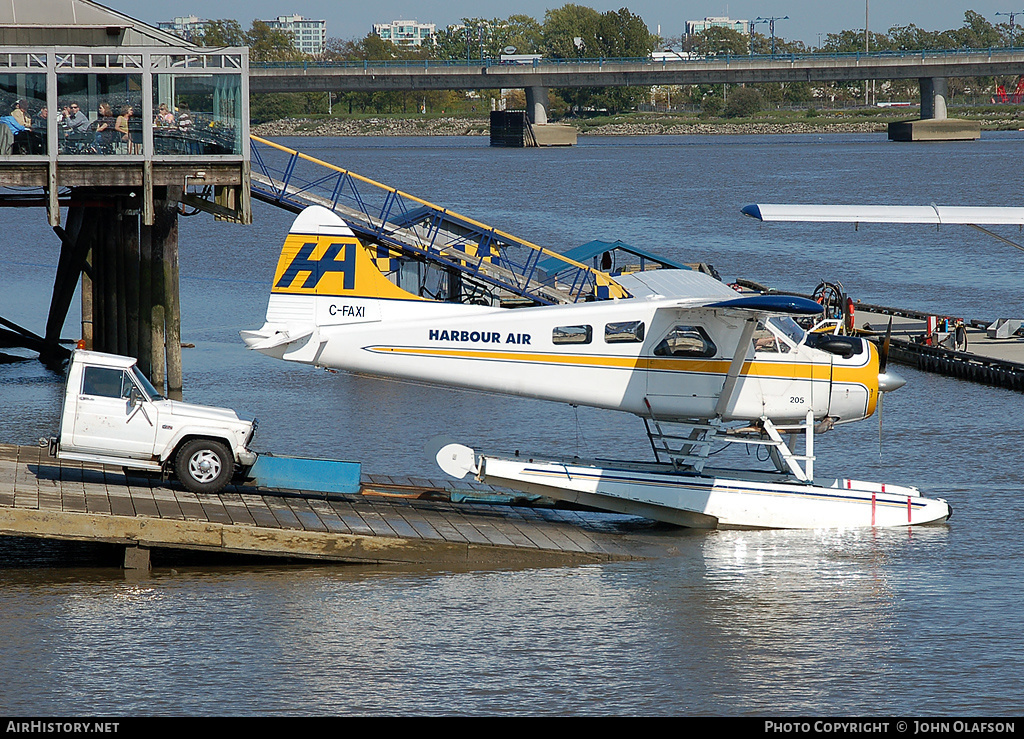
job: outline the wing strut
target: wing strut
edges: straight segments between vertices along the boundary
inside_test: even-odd
[[[734,355],[720,395],[715,408],[715,414],[719,419],[723,417],[734,396],[739,376],[746,358],[747,350],[751,345],[752,337],[758,321],[755,317],[751,317],[745,323],[736,347],[734,351]]]

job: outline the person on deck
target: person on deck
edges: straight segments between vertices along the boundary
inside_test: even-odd
[[[178,116],[177,125],[179,130],[185,133],[190,132],[193,128],[194,124],[190,114],[188,105],[183,103],[178,106]]]
[[[24,129],[32,129],[32,120],[25,108],[25,104],[23,100],[16,100],[11,115]]]
[[[124,153],[131,154],[136,153],[135,149],[135,145],[132,140],[131,133],[129,129],[129,123],[134,111],[133,106],[129,105],[125,105],[121,107],[120,115],[116,118],[115,130],[119,135],[120,140]]]
[[[99,104],[98,117],[95,126],[95,130],[96,134],[94,144],[99,153],[112,153],[112,148],[117,134],[115,130],[116,120],[110,105],[104,102]]]
[[[78,103],[71,103],[68,108],[69,114],[67,121],[67,127],[71,133],[80,134],[88,133],[90,126],[89,118],[81,111]]]

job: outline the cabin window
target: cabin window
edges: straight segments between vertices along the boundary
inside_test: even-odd
[[[552,342],[557,345],[574,344],[590,344],[592,340],[592,327],[589,325],[577,325],[575,326],[562,326],[554,328],[552,332]]]
[[[131,380],[123,370],[110,368],[94,367],[85,367],[83,379],[82,394],[102,397],[121,398],[128,398],[133,385]]]
[[[676,325],[652,352],[657,356],[686,357],[713,357],[717,352],[716,346],[702,327],[689,325]]]
[[[628,321],[624,322],[609,323],[605,325],[605,343],[636,343],[644,341],[645,325],[643,321]]]

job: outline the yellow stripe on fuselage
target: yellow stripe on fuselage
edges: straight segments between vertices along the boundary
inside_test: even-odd
[[[504,351],[423,347],[368,346],[367,350],[375,352],[409,356],[509,362],[523,362],[574,367],[696,373],[725,376],[728,372],[731,360],[676,358],[657,358],[607,355],[576,355],[518,351]],[[819,380],[829,381],[828,366],[812,363],[749,361],[744,361],[741,376],[771,379]]]

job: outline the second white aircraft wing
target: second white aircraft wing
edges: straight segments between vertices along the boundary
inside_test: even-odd
[[[1024,207],[999,207],[943,206],[934,205],[920,206],[793,204],[751,204],[741,209],[744,214],[762,221],[875,223],[910,223],[933,224],[989,225],[1024,225]]]

